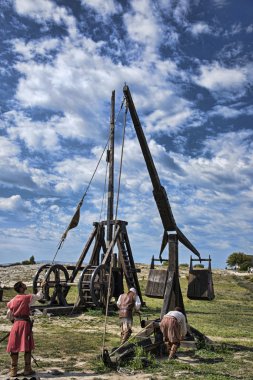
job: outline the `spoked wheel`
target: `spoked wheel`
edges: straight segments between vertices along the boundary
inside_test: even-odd
[[[67,303],[65,298],[67,294],[69,288],[68,285],[69,275],[67,270],[64,266],[59,264],[55,264],[55,265],[50,266],[46,274],[45,279],[46,284],[45,285],[45,293],[50,301],[52,304],[56,303],[56,298],[58,298],[58,303],[62,305],[66,305]]]
[[[46,265],[42,265],[38,270],[33,279],[33,293],[36,294],[39,290],[41,286],[41,282],[44,281],[45,278],[49,269],[51,266],[51,264],[44,264]],[[44,303],[50,299],[49,294],[47,291],[49,289],[43,288],[43,299],[39,300],[39,302]]]
[[[79,297],[81,301],[81,303],[86,305],[87,306],[94,306],[90,292],[90,283],[92,275],[97,266],[87,265],[83,270],[81,274],[79,279],[78,286]]]
[[[108,289],[110,285],[109,296],[109,302],[114,292],[114,283],[113,276],[111,276],[111,281],[110,278],[110,271],[108,267],[103,264],[100,265],[94,270],[91,277],[90,286],[90,292],[92,300],[95,305],[99,307],[105,307],[107,303]]]

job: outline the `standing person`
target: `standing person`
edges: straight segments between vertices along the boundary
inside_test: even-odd
[[[185,335],[187,334],[187,330],[186,319],[180,307],[176,307],[174,311],[171,311],[165,314],[160,324],[160,327],[164,337],[164,340],[167,344],[168,349],[169,359],[176,359],[176,352],[180,345],[180,341],[184,339]]]
[[[117,302],[117,305],[119,309],[119,313],[121,332],[121,344],[122,344],[128,340],[131,335],[132,331],[133,319],[133,312],[134,310],[138,312],[140,310],[141,302],[139,297],[135,288],[130,288],[130,289],[127,293],[121,294]]]
[[[27,287],[21,280],[14,285],[15,290],[18,294],[14,298],[9,301],[7,305],[8,309],[7,314],[8,319],[13,322],[9,337],[6,351],[10,353],[11,359],[11,364],[10,377],[17,377],[18,359],[19,352],[24,352],[24,360],[25,362],[24,375],[31,375],[35,373],[31,367],[31,352],[34,348],[34,343],[32,331],[32,322],[30,318],[30,306],[43,297],[42,288],[44,283],[41,284],[41,288],[37,294],[25,294]]]
[[[4,301],[3,300],[3,293],[4,285],[3,287],[1,280],[0,282],[0,302]]]

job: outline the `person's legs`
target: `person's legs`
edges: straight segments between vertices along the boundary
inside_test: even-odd
[[[131,323],[127,322],[128,321],[123,321],[121,325],[121,344],[125,343],[129,338],[131,335],[132,334]]]
[[[166,343],[167,347],[167,351],[168,355],[169,356],[172,345],[172,343],[168,341]]]
[[[175,359],[176,357],[176,353],[179,346],[179,344],[177,343],[172,343],[171,346],[169,354],[169,359]]]
[[[11,377],[15,377],[17,376],[18,362],[18,354],[19,356],[18,352],[16,353],[11,352],[10,354],[11,358],[11,364],[10,375]]]
[[[28,351],[24,353],[24,358],[25,364],[24,373],[22,374],[26,375],[30,375],[35,374],[35,371],[32,370],[31,365],[31,351]]]

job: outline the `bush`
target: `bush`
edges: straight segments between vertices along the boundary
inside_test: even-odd
[[[25,260],[20,263],[23,265],[29,265],[36,264],[34,256],[31,256],[29,260]]]
[[[184,268],[189,268],[189,264],[185,263],[183,263],[178,266]]]
[[[204,267],[204,265],[202,264],[198,264],[194,265],[194,268],[199,268],[203,269]]]

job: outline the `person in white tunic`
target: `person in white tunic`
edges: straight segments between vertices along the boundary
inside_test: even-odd
[[[160,327],[164,337],[164,340],[167,346],[168,350],[169,359],[175,359],[177,350],[180,345],[180,341],[182,341],[187,333],[187,328],[185,315],[183,313],[181,307],[176,307],[174,311],[170,311],[165,315],[160,323]]]

